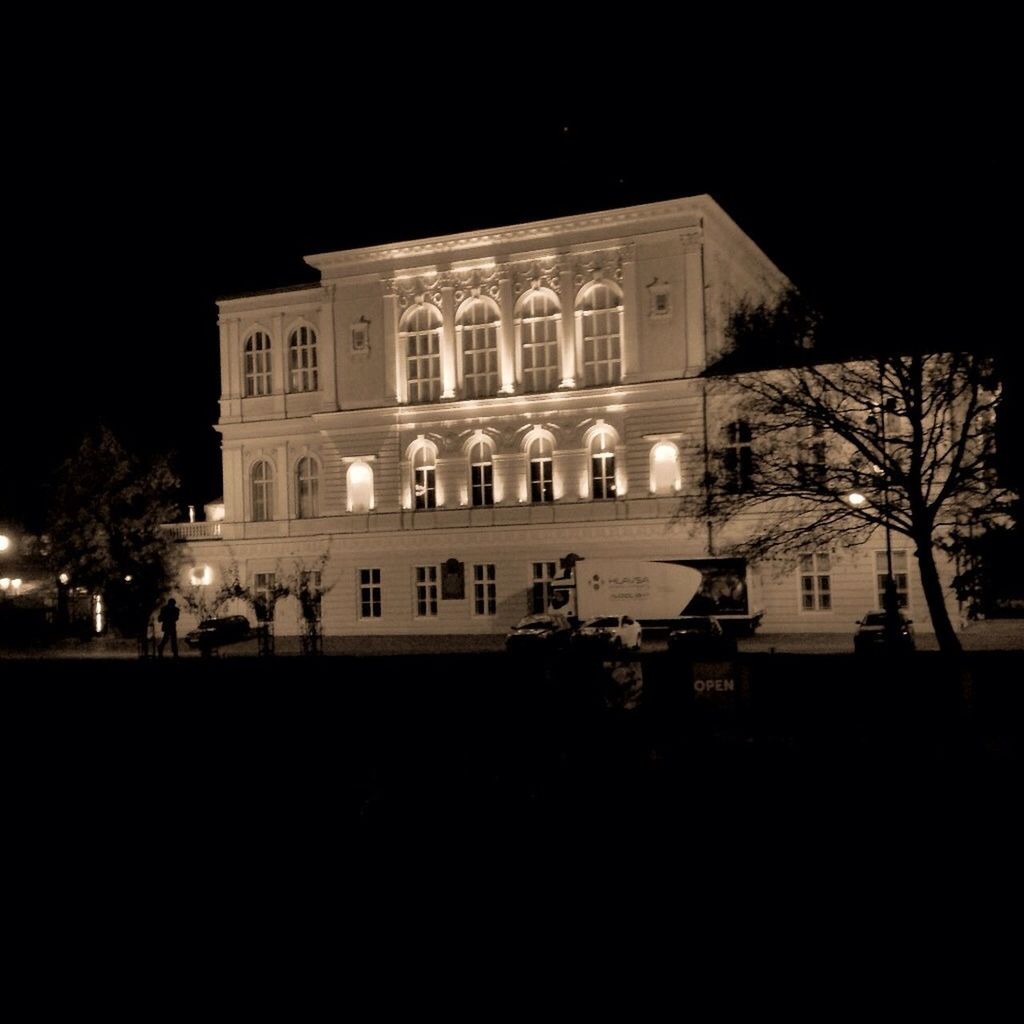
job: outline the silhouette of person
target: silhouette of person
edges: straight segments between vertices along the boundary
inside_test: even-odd
[[[178,649],[176,629],[179,613],[175,599],[171,598],[161,610],[158,616],[163,635],[158,646],[158,655],[162,658],[165,646],[170,639],[172,656],[178,658]]]

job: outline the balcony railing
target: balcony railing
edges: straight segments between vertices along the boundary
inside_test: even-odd
[[[188,541],[214,539],[221,539],[221,522],[205,522],[163,524],[162,528],[171,533],[174,539],[180,541]]]

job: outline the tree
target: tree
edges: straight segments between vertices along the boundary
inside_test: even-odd
[[[53,574],[67,573],[71,584],[103,595],[110,624],[130,636],[143,631],[151,614],[173,586],[180,563],[180,549],[161,525],[177,518],[176,492],[180,483],[163,458],[147,463],[128,453],[109,430],[103,427],[83,440],[77,452],[59,468],[47,526],[47,559]]]
[[[741,523],[743,513],[758,513],[756,530],[735,544],[735,552],[753,558],[795,554],[833,546],[862,544],[880,528],[905,536],[912,542],[931,619],[941,650],[959,652],[960,644],[946,607],[935,552],[954,550],[965,523],[983,524],[1004,521],[1014,495],[997,480],[995,470],[995,414],[1000,398],[990,358],[970,353],[912,353],[838,362],[786,366],[713,378],[708,385],[734,432],[711,456],[700,511],[711,521]],[[736,327],[748,335],[759,327],[757,316],[747,311]]]

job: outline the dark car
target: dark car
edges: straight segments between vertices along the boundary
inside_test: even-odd
[[[207,619],[200,622],[198,628],[188,633],[184,641],[191,647],[209,651],[219,646],[249,639],[251,634],[250,624],[244,615],[235,615],[219,618]]]
[[[717,619],[706,616],[681,617],[668,634],[668,648],[670,652],[689,657],[727,657],[736,654],[736,639],[726,635]]]
[[[915,651],[915,645],[912,621],[898,612],[895,629],[890,632],[886,624],[886,612],[868,612],[862,620],[856,621],[859,627],[854,636],[854,649],[856,653]]]
[[[566,646],[572,633],[571,625],[564,616],[556,614],[533,614],[525,617],[510,630],[505,639],[506,650],[511,653],[522,653],[560,650]]]

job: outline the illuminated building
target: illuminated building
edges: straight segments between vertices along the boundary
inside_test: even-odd
[[[681,560],[714,558],[716,543],[703,525],[678,519],[679,496],[701,485],[708,436],[732,432],[736,472],[742,473],[748,437],[735,425],[716,422],[700,374],[723,348],[725,319],[740,299],[769,298],[787,283],[778,269],[709,196],[701,197],[307,257],[321,275],[320,284],[220,301],[219,306],[224,499],[216,520],[180,525],[180,535],[190,543],[189,587],[213,587],[234,571],[251,592],[266,595],[308,573],[319,573],[325,634],[500,633],[530,610],[543,610],[545,586],[565,555]],[[830,556],[811,551],[795,572],[781,578],[724,560],[723,586],[740,587],[746,613],[765,609],[764,629],[852,632],[852,619],[874,605],[874,550],[835,587]],[[296,631],[297,601],[274,613],[278,633]]]

